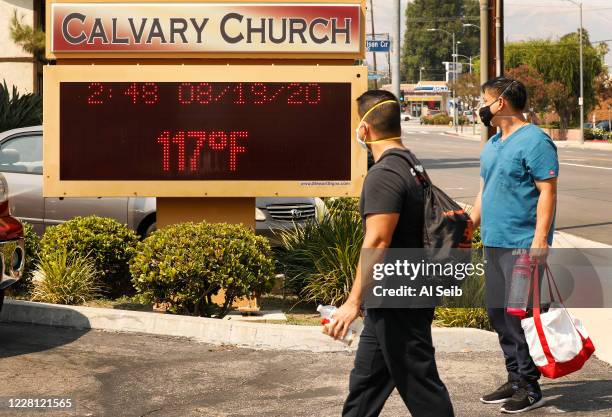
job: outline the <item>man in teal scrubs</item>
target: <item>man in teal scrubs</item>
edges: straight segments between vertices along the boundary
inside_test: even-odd
[[[480,224],[486,259],[487,310],[492,327],[498,334],[500,345],[503,351],[509,380],[496,390],[483,396],[480,401],[489,404],[503,404],[500,411],[507,413],[519,413],[543,406],[544,401],[538,382],[540,373],[530,356],[527,343],[518,317],[506,314],[503,304],[508,295],[513,267],[522,249],[528,250],[533,261],[544,262],[553,236],[559,166],[556,147],[551,139],[540,128],[527,122],[522,112],[527,100],[526,89],[521,82],[505,77],[498,77],[487,82],[482,87],[484,105],[479,112],[484,125],[498,127],[500,132],[490,138],[481,153],[481,188],[474,205],[471,215],[476,227]]]

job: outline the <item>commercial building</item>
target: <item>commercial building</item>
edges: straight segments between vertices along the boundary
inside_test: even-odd
[[[11,39],[9,28],[15,12],[18,18],[24,24],[43,29],[45,15],[44,0],[0,0],[0,84],[4,79],[10,89],[14,84],[20,93],[39,92],[42,88],[42,63],[36,61],[33,56],[25,51]]]
[[[447,83],[444,81],[420,81],[419,83],[413,84],[401,84],[400,88],[403,96],[403,102],[406,107],[406,112],[412,116],[417,118],[422,115],[426,115],[431,111],[449,113],[449,103],[451,96]],[[384,85],[382,88],[391,92],[391,85]]]

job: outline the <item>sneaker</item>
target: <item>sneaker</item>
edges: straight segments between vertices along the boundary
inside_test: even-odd
[[[545,401],[542,394],[538,382],[534,383],[531,383],[521,386],[512,397],[512,398],[503,405],[500,410],[503,413],[515,414],[524,412],[538,408],[544,405]]]
[[[504,403],[510,400],[519,388],[519,382],[510,380],[502,385],[494,391],[481,397],[480,400],[482,403],[489,404],[497,404]]]

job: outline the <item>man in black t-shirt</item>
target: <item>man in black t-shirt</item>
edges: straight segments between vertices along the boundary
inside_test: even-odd
[[[349,393],[342,412],[343,417],[373,417],[379,415],[389,395],[396,387],[413,417],[450,417],[454,415],[448,392],[438,375],[431,335],[431,326],[434,314],[434,308],[410,309],[377,308],[365,310],[364,328],[361,335],[353,369],[350,376]],[[386,91],[379,90],[367,92],[358,98],[358,108],[361,119],[356,133],[358,142],[372,151],[375,163],[366,176],[360,200],[360,209],[365,231],[365,235],[362,249],[413,248],[422,248],[424,212],[423,189],[401,153],[406,151],[401,141],[400,106],[394,95]],[[359,316],[362,299],[361,259],[352,288],[346,303],[336,311],[329,332],[332,337],[343,338],[352,322]]]

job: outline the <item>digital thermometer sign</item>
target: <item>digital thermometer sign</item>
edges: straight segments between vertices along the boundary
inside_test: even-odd
[[[254,83],[197,81],[193,82],[62,82],[60,86],[60,180],[332,180],[349,181],[351,173],[350,159],[337,156],[350,154],[351,126],[351,83]]]
[[[342,67],[328,68],[307,67],[309,74],[292,72],[295,67],[267,67],[260,75],[261,67],[189,66],[66,66],[46,69],[45,102],[45,194],[117,196],[124,195],[179,196],[205,195],[210,196],[242,195],[249,196],[354,195],[365,170],[365,153],[356,146],[353,135],[357,119],[355,101],[366,78],[365,71]],[[132,78],[126,68],[137,72]],[[61,77],[60,72],[75,75]]]

